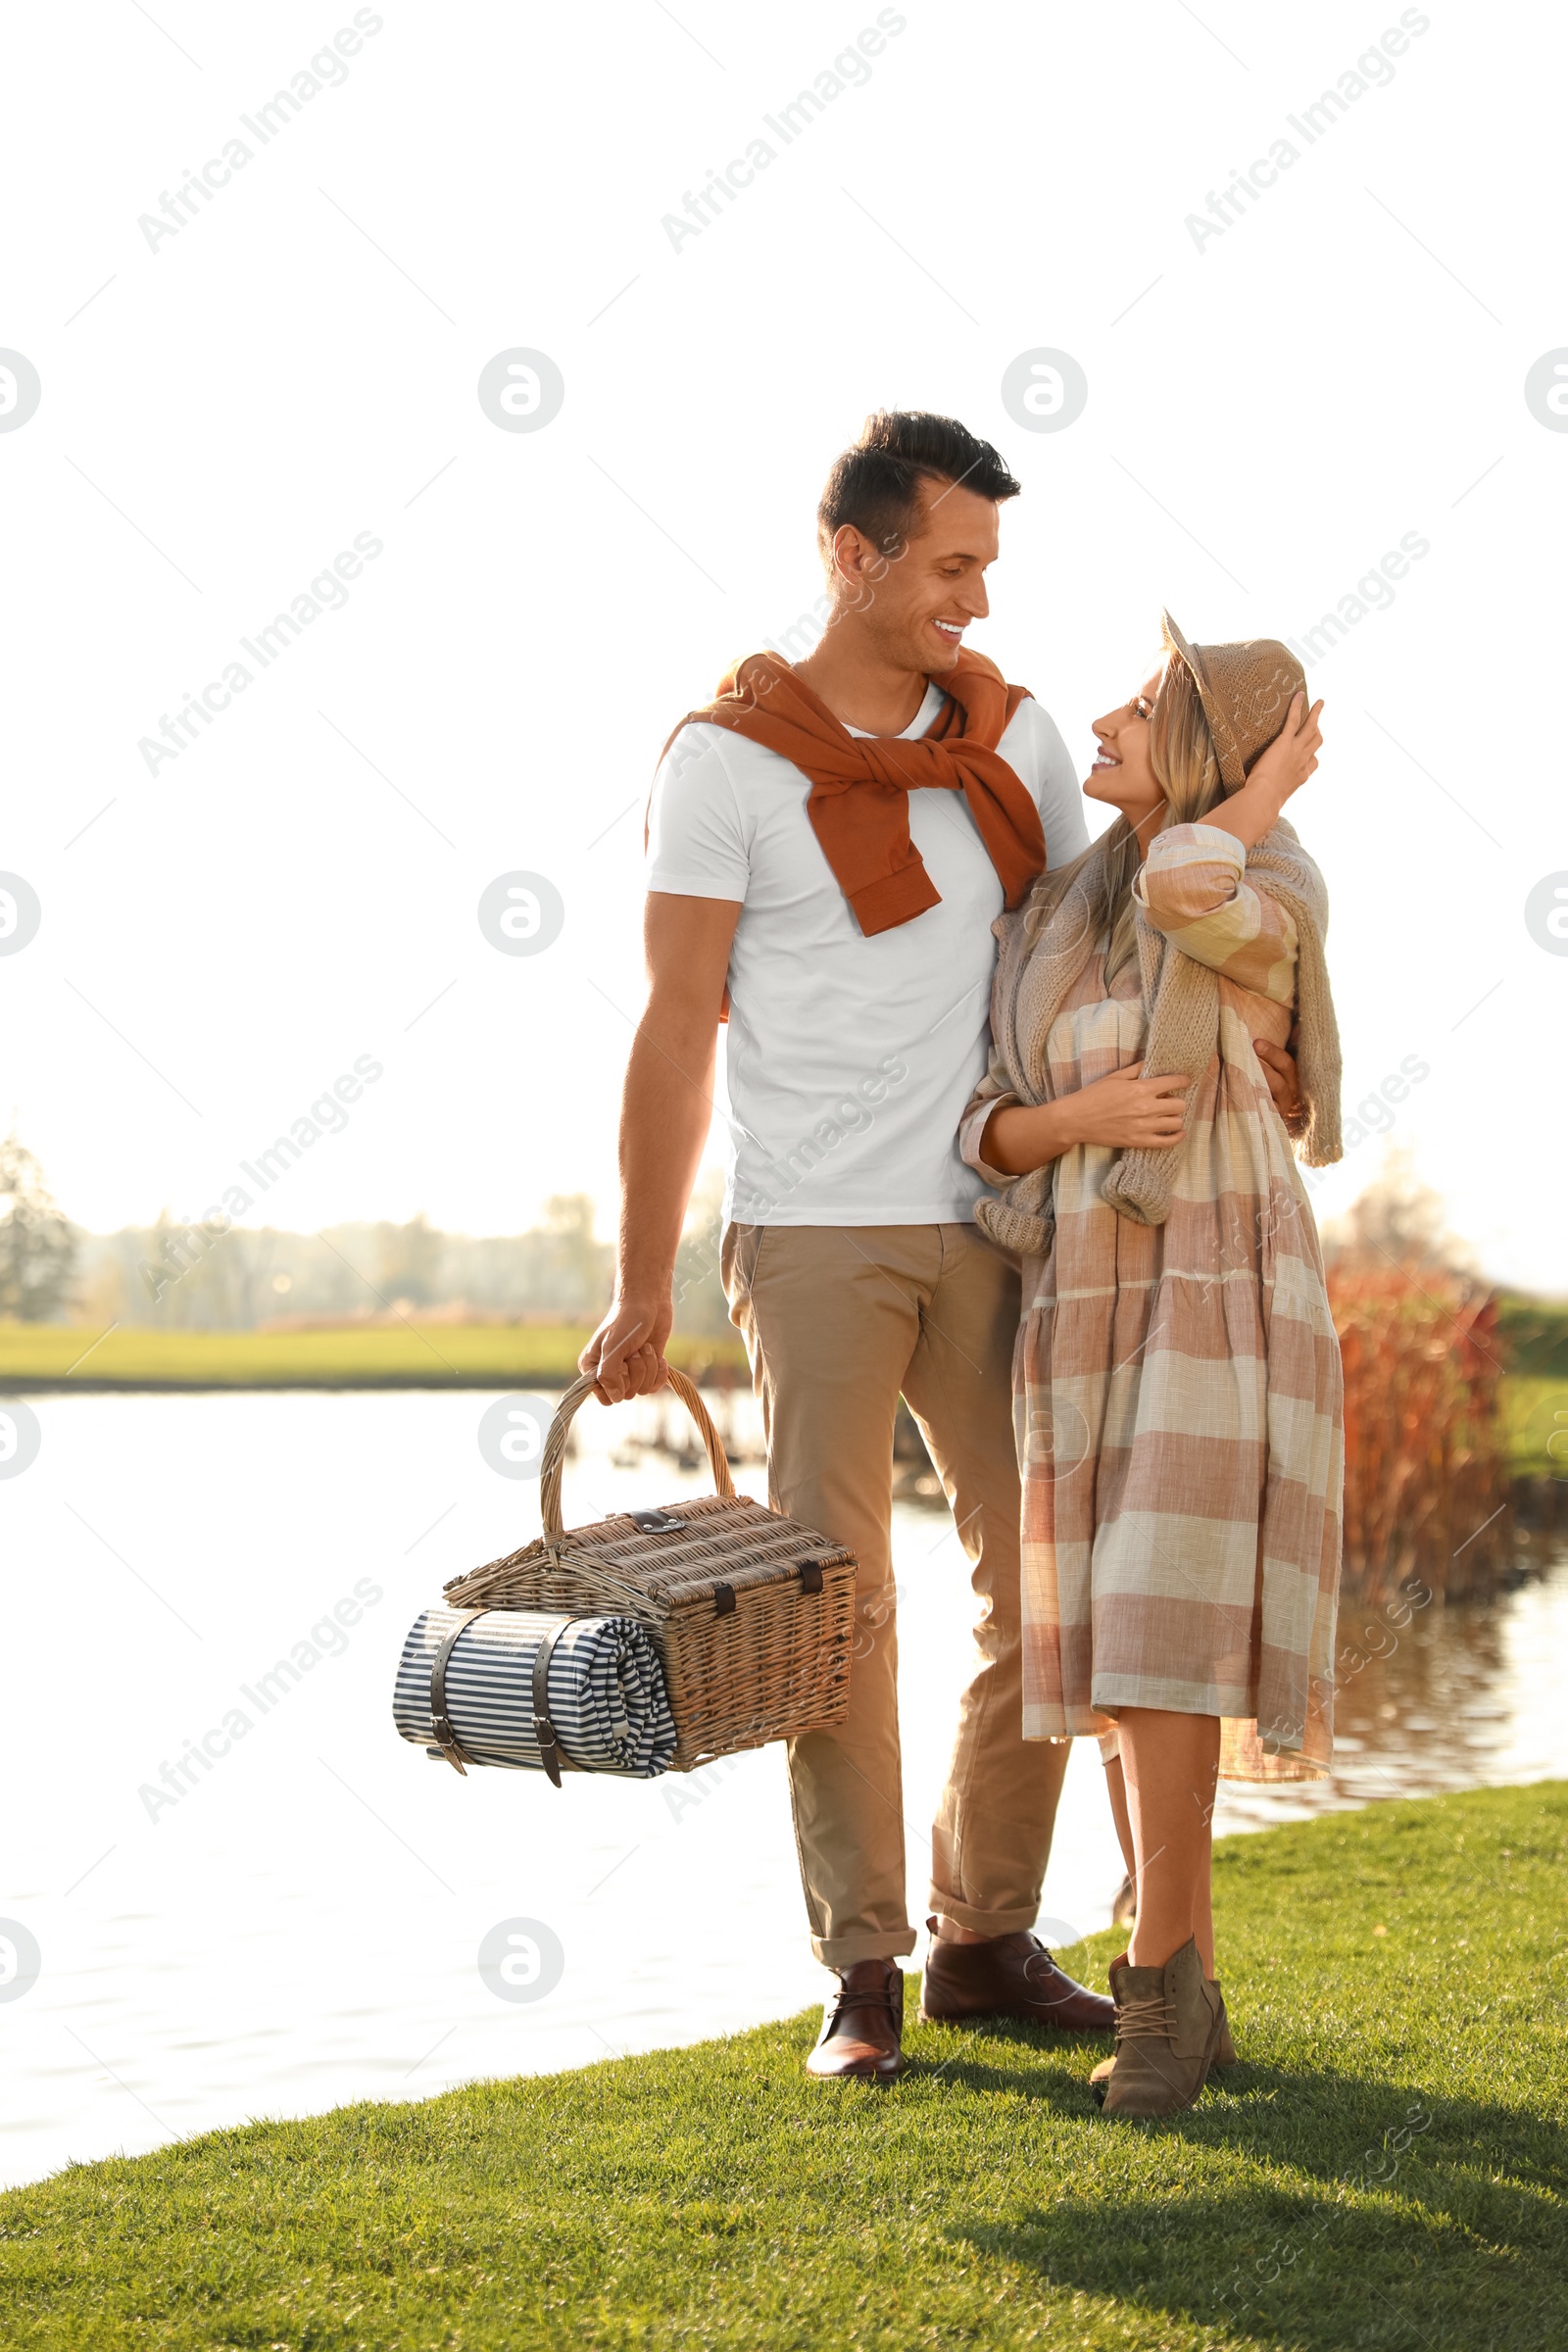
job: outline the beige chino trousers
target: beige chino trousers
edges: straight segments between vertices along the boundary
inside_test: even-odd
[[[892,1443],[900,1393],[918,1421],[954,1511],[979,1603],[974,1671],[961,1699],[956,1744],[933,1834],[931,1909],[984,1936],[1031,1929],[1037,1914],[1069,1745],[1022,1740],[1019,1562],[1020,1491],[1012,1425],[1011,1357],[1020,1315],[1018,1275],[971,1224],[872,1227],[730,1226],[721,1258],[731,1316],[744,1335],[765,1425],[772,1506],[858,1553],[857,1629],[848,1719],[788,1745],[796,1837],[814,1954],[829,1967],[909,1954],[916,1939],[907,1918],[891,1527]]]

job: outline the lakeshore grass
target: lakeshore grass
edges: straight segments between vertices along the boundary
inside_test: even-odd
[[[1568,1381],[1549,1377],[1509,1376],[1501,1384],[1501,1414],[1511,1469],[1517,1474],[1568,1478]]]
[[[414,1319],[408,1322],[352,1324],[314,1330],[185,1331],[122,1326],[102,1335],[77,1326],[0,1322],[0,1395],[55,1390],[462,1388],[564,1387],[575,1376],[577,1355],[590,1335],[587,1324],[457,1324]],[[1509,1467],[1517,1474],[1562,1474],[1568,1466],[1546,1452],[1551,1439],[1568,1428],[1568,1379],[1522,1374],[1504,1377],[1499,1388]],[[669,1358],[686,1371],[750,1379],[739,1335],[673,1339]]]
[[[564,1387],[576,1377],[578,1353],[591,1334],[589,1325],[460,1324],[415,1320],[311,1329],[197,1331],[117,1327],[102,1335],[75,1326],[0,1323],[0,1392],[22,1393],[42,1388],[66,1390],[470,1388]],[[737,1334],[707,1340],[676,1339],[670,1345],[669,1359],[687,1371],[716,1365],[745,1370],[744,1347]]]
[[[1533,2352],[1567,2342],[1568,1784],[1387,1804],[1223,1842],[1215,1856],[1222,1971],[1244,2064],[1186,2116],[1141,2127],[1106,2124],[1085,2087],[1097,2043],[1059,2041],[1031,2027],[910,2028],[910,2069],[898,2088],[811,2086],[800,2071],[816,2020],[805,2017],[687,2050],[614,2060],[564,2077],[483,2082],[417,2105],[356,2105],[317,2119],[224,2130],[140,2159],[88,2164],[0,2198],[0,2298],[8,2346],[317,2351],[802,2352],[817,2347],[1102,2347]],[[1115,1936],[1071,1955],[1100,1982]]]

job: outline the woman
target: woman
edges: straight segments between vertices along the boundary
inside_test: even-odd
[[[1106,2115],[1149,2116],[1192,2104],[1212,2065],[1234,2060],[1213,1956],[1209,1858],[1215,1776],[1285,1780],[1321,1775],[1332,1749],[1330,1672],[1340,1560],[1341,1374],[1313,1218],[1265,1073],[1295,1032],[1302,1100],[1291,1122],[1313,1165],[1339,1157],[1339,1045],[1323,961],[1324,885],[1280,809],[1316,767],[1321,703],[1306,711],[1302,670],[1279,643],[1192,647],[1164,614],[1165,659],[1127,707],[1095,722],[1100,751],[1084,792],[1119,811],[1098,843],[1000,922],[991,1068],[960,1128],[963,1155],[998,1191],[976,1210],[983,1229],[1024,1260],[1024,1314],[1013,1378],[1022,1480],[1026,1738],[1102,1734],[1112,1804],[1139,1905],[1128,1953],[1110,1967],[1117,2053],[1094,2078]]]

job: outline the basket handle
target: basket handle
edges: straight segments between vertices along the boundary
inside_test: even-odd
[[[567,1436],[573,1416],[595,1388],[595,1376],[582,1374],[563,1395],[544,1445],[541,1466],[541,1504],[543,1531],[547,1543],[559,1540],[564,1532],[561,1510],[562,1472]],[[735,1492],[723,1445],[693,1382],[672,1366],[665,1365],[668,1382],[693,1418],[705,1446],[718,1495],[732,1499]]]

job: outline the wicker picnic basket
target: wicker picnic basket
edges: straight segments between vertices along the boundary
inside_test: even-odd
[[[562,1466],[571,1420],[595,1385],[581,1377],[562,1396],[540,1460],[543,1535],[531,1544],[448,1583],[444,1596],[451,1607],[514,1608],[630,1616],[648,1625],[664,1669],[678,1740],[670,1770],[687,1771],[716,1757],[841,1722],[848,1706],[857,1555],[735,1491],[721,1442],[693,1383],[670,1367],[668,1380],[698,1425],[711,1467],[716,1493],[565,1531],[561,1512]]]

